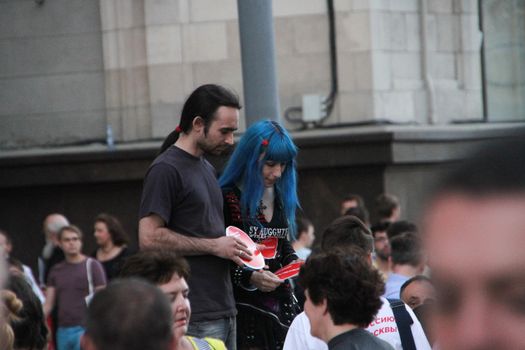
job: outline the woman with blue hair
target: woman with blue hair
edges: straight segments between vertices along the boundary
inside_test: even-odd
[[[238,349],[281,349],[289,326],[300,309],[293,294],[293,290],[288,280],[283,281],[273,273],[282,267],[299,259],[289,241],[295,234],[295,214],[298,204],[296,185],[296,164],[297,148],[286,130],[275,121],[260,121],[250,127],[240,140],[219,181],[223,191],[225,220],[226,226],[235,226],[243,230],[257,243],[276,247],[274,252],[265,255],[267,268],[256,271],[246,267],[232,266],[232,278],[238,311],[237,320],[237,339]]]

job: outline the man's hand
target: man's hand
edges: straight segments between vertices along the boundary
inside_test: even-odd
[[[247,258],[252,256],[245,243],[242,242],[239,238],[231,236],[223,236],[218,238],[214,239],[215,243],[213,250],[213,254],[217,256],[225,259],[229,259],[233,261],[240,266],[245,266],[241,258]]]
[[[263,292],[270,292],[276,289],[283,281],[276,276],[276,275],[271,272],[267,270],[253,271],[249,282]]]

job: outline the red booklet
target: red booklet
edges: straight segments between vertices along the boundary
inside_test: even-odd
[[[295,277],[298,275],[301,267],[304,263],[304,261],[301,261],[297,262],[291,263],[274,272],[274,274],[282,280]]]
[[[277,250],[278,240],[276,237],[270,237],[260,242],[260,244],[264,244],[265,248],[261,250],[261,252],[265,259],[271,259],[275,258]]]

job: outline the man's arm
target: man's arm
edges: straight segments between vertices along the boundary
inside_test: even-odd
[[[46,318],[48,317],[55,305],[56,295],[56,291],[55,287],[49,287],[49,285],[46,289],[46,293],[45,291],[46,297],[45,302],[43,307],[44,311],[44,314]]]
[[[139,222],[139,242],[140,248],[160,247],[164,248],[168,248],[183,255],[196,255],[211,254],[226,259],[230,259],[240,266],[244,265],[240,257],[245,257],[252,256],[247,247],[239,238],[233,237],[223,236],[211,239],[205,238],[190,237],[173,231],[165,227],[165,223],[161,217],[152,213],[151,215],[142,218]]]

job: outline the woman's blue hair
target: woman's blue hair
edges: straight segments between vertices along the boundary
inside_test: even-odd
[[[296,184],[296,158],[298,150],[287,131],[277,122],[265,120],[256,123],[249,127],[238,143],[219,180],[222,188],[236,185],[242,188],[241,209],[242,216],[257,225],[261,225],[257,218],[257,212],[264,190],[264,180],[262,174],[263,165],[268,161],[287,164],[281,177],[275,184],[276,194],[281,202],[288,225],[292,240],[295,236],[296,226],[295,217],[296,211],[299,206]]]

